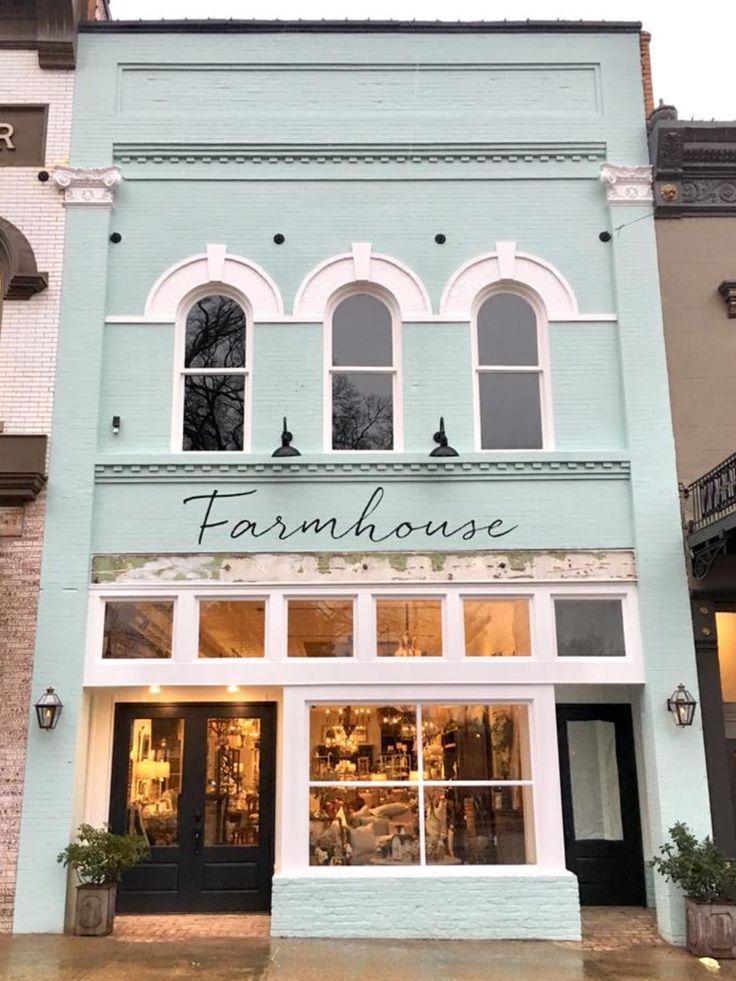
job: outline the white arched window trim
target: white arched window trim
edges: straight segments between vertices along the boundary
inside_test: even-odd
[[[391,453],[403,450],[403,404],[402,391],[403,387],[401,334],[402,320],[399,304],[393,294],[372,282],[354,281],[335,291],[326,301],[323,325],[323,446],[325,452],[334,453],[359,452]],[[335,370],[344,372],[344,368],[335,369],[332,363],[332,329],[334,312],[339,304],[349,297],[358,294],[368,294],[382,301],[388,308],[391,318],[393,365],[393,450],[368,451],[336,450],[332,449],[332,375]],[[386,368],[359,367],[356,371],[364,372],[389,373]]]
[[[187,374],[241,375],[245,380],[243,450],[234,452],[250,452],[252,427],[253,328],[254,321],[253,310],[247,297],[229,285],[219,282],[210,282],[199,286],[180,301],[176,311],[174,349],[174,362],[171,452],[199,458],[208,451],[194,450],[188,451],[183,449],[184,400],[185,390],[184,380]],[[185,372],[186,324],[188,314],[193,305],[208,296],[224,296],[239,304],[244,312],[246,328],[245,367],[224,369],[196,369]]]
[[[549,334],[549,318],[544,303],[535,291],[524,284],[514,281],[500,280],[481,290],[472,301],[470,321],[472,364],[473,377],[472,381],[475,448],[477,452],[492,453],[504,452],[525,454],[553,450],[555,443],[550,363]],[[479,375],[486,373],[530,373],[534,371],[539,374],[542,447],[537,449],[521,449],[507,450],[482,447]],[[536,315],[538,363],[536,367],[513,365],[507,366],[499,365],[488,366],[479,364],[478,327],[478,315],[483,303],[491,297],[502,293],[508,293],[516,295],[527,301]]]

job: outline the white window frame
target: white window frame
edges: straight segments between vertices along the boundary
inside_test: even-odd
[[[523,284],[512,280],[494,285],[480,292],[473,302],[470,326],[473,379],[473,408],[476,451],[486,453],[501,453],[526,454],[552,450],[555,448],[551,384],[549,340],[549,322],[546,309],[537,295]],[[542,446],[534,448],[504,448],[482,447],[482,422],[480,408],[480,375],[493,373],[516,374],[537,374],[539,379],[540,407]],[[478,317],[481,307],[490,297],[503,293],[515,295],[529,303],[536,316],[537,332],[537,365],[482,365],[479,360]]]
[[[328,878],[416,876],[420,877],[537,875],[544,871],[564,871],[565,865],[557,741],[549,735],[556,732],[555,697],[553,686],[469,686],[461,684],[440,694],[435,686],[360,686],[285,688],[283,708],[282,770],[288,759],[289,779],[282,787],[282,806],[280,816],[280,863],[276,875],[294,873]],[[310,786],[309,761],[309,715],[311,704],[390,704],[394,702],[416,704],[526,704],[528,708],[531,780],[512,783],[531,785],[533,831],[536,862],[522,865],[467,865],[457,866],[411,865],[391,867],[363,866],[322,867],[309,865],[308,795]],[[371,783],[372,788],[391,785],[388,783]],[[348,786],[358,781],[339,782]]]
[[[356,587],[282,584],[235,585],[161,582],[95,585],[90,588],[85,677],[88,686],[160,686],[303,685],[347,683],[440,684],[524,683],[529,684],[642,684],[644,680],[636,591],[633,584],[569,583],[522,584],[517,583],[379,584]],[[173,649],[171,659],[102,659],[105,601],[121,599],[174,599]],[[554,598],[582,599],[586,597],[622,600],[626,653],[624,657],[557,657],[554,613]],[[418,658],[378,657],[376,649],[375,598],[440,598],[443,607],[443,656]],[[266,604],[265,654],[262,658],[198,658],[198,604],[201,599],[264,599]],[[354,652],[351,658],[287,658],[287,599],[332,598],[353,599]],[[531,656],[466,657],[462,599],[485,598],[530,598]]]
[[[323,326],[323,349],[324,361],[323,370],[324,386],[323,393],[324,415],[323,444],[325,453],[390,454],[403,451],[404,434],[403,429],[402,378],[401,313],[398,303],[393,295],[372,283],[354,282],[335,292],[326,304]],[[388,374],[392,375],[393,425],[393,448],[389,450],[346,450],[334,449],[332,445],[332,374],[352,373]],[[367,294],[383,302],[389,312],[391,319],[392,367],[380,366],[333,366],[332,361],[332,338],[334,313],[339,304],[352,295]]]
[[[252,428],[252,392],[254,319],[251,305],[245,296],[228,285],[211,282],[188,294],[178,307],[176,319],[173,357],[174,365],[171,452],[193,458],[203,458],[209,453],[219,456],[225,453],[250,453]],[[242,450],[183,450],[183,433],[185,382],[186,375],[223,375],[242,376],[244,380],[244,417]],[[208,296],[223,296],[237,303],[243,311],[245,322],[245,366],[241,368],[185,368],[186,334],[186,319],[194,304]]]

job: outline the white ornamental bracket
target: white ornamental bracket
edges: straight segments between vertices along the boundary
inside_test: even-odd
[[[63,193],[63,207],[74,206],[107,207],[112,206],[114,193],[121,179],[119,167],[112,166],[104,168],[61,168],[54,171],[53,180],[58,189]]]
[[[652,167],[648,165],[628,167],[604,163],[601,167],[601,180],[606,189],[607,200],[610,205],[617,204],[628,204],[639,205],[653,202],[652,177]]]

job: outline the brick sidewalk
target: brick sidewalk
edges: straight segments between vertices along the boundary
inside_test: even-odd
[[[155,942],[188,939],[227,938],[268,938],[270,929],[270,917],[266,915],[248,914],[187,914],[183,915],[120,915],[116,917],[113,940],[132,942]],[[591,907],[582,911],[583,937],[582,947],[587,950],[604,951],[624,950],[639,946],[668,946],[657,934],[653,910],[629,907]]]

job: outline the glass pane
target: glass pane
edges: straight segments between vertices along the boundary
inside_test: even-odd
[[[223,600],[219,601],[199,601],[199,658],[255,658],[264,656],[265,601],[234,600]]]
[[[393,449],[393,375],[388,373],[341,373],[332,374],[332,415],[333,449],[376,450]]]
[[[309,800],[310,866],[419,865],[418,800],[416,788],[350,788],[337,786],[326,788],[311,787]]]
[[[442,613],[440,600],[418,600],[414,599],[398,600],[378,599],[376,603],[377,655],[381,657],[442,657]]]
[[[243,309],[234,301],[221,295],[211,295],[197,302],[188,313],[186,323],[185,368],[245,367],[246,322]]]
[[[288,614],[288,657],[353,657],[353,600],[315,599],[313,600],[287,600]]]
[[[538,361],[537,340],[537,321],[535,312],[529,303],[521,297],[513,294],[501,293],[492,296],[483,303],[478,314],[478,347],[479,365],[536,365]]]
[[[203,451],[243,450],[244,399],[245,381],[244,376],[213,375],[186,375],[185,380],[184,425],[183,450]]]
[[[529,600],[516,598],[514,599],[467,599],[463,601],[465,637],[465,656],[530,656],[531,650],[529,611]]]
[[[428,780],[531,780],[527,707],[523,705],[495,705],[422,705],[423,751],[424,778]]]
[[[623,839],[618,766],[616,753],[615,726],[612,722],[597,720],[584,721],[567,721],[567,731],[575,839],[580,840],[598,840],[619,841]]]
[[[342,301],[335,310],[332,323],[332,362],[334,366],[389,366],[393,365],[392,350],[392,323],[390,311],[382,301],[368,294],[356,294]]]
[[[480,415],[481,421],[481,444],[483,449],[509,449],[542,448],[542,438],[539,373],[515,373],[493,372],[479,374]]]
[[[151,847],[158,847],[176,845],[179,839],[179,799],[181,790],[184,729],[184,718],[137,718],[131,724],[127,804],[127,833],[144,835]]]
[[[728,612],[716,612],[716,624],[718,659],[720,674],[722,698],[724,702],[736,702],[736,613]]]
[[[205,801],[204,846],[239,845],[257,845],[259,841],[260,722],[257,718],[212,718],[207,720],[206,796]]]
[[[450,788],[424,788],[426,862],[430,865],[510,865],[534,862],[530,789],[516,786],[485,788],[454,786]]]
[[[103,658],[115,659],[122,658],[171,658],[171,648],[173,613],[174,602],[118,601],[107,600],[105,605],[103,648]]]
[[[625,656],[622,605],[620,600],[576,599],[576,600],[555,600],[555,613],[558,656]]]
[[[332,705],[312,706],[310,714],[310,779],[324,782],[341,780],[404,781],[417,780],[416,708],[412,705]]]

